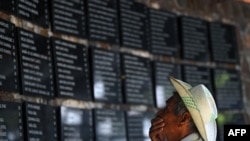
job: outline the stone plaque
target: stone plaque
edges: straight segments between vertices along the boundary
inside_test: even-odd
[[[223,23],[215,22],[213,22],[209,24],[210,30],[211,50],[212,52],[212,60],[216,62],[227,63],[239,63],[238,47],[237,42],[237,38],[235,28],[233,25],[231,25]]]
[[[91,49],[92,51],[92,67],[93,89],[94,99],[97,101],[109,102],[116,103],[122,103],[123,99],[121,91],[121,81],[120,74],[121,76],[120,67],[120,55],[118,52],[102,49],[100,49],[92,47]]]
[[[133,55],[127,54],[122,54],[122,75],[124,76],[123,85],[123,90],[125,97],[125,102],[129,104],[137,104],[154,105],[153,93],[152,74],[151,75],[152,71],[151,63],[149,59]]]
[[[23,126],[22,111],[22,107],[20,103],[0,101],[0,140],[3,141],[24,141],[23,134]]]
[[[60,107],[60,129],[61,141],[94,141],[93,126],[93,122],[92,111],[87,109],[82,109],[67,107]]]
[[[182,72],[183,74],[183,81],[184,81],[188,83],[192,86],[195,86],[199,84],[203,84],[210,90],[211,94],[215,94],[213,93],[214,91],[212,85],[213,84],[212,82],[211,69],[206,67],[200,66],[188,65],[184,65],[183,68]]]
[[[71,35],[79,37],[86,37],[86,12],[85,5],[86,0],[51,0],[51,9],[52,13],[51,14],[52,30],[53,32],[58,33]]]
[[[4,91],[15,92],[19,93],[19,89],[18,64],[17,52],[16,41],[16,35],[15,28],[14,24],[12,24],[6,21],[0,20],[0,66],[2,66],[2,68],[0,70],[0,89]]]
[[[149,9],[149,36],[149,46],[148,46],[150,50],[153,54],[171,56],[175,57],[179,57],[180,53],[179,41],[178,32],[178,24],[177,15],[173,13],[166,11],[153,9]]]
[[[95,40],[109,43],[114,44],[120,44],[119,31],[118,15],[117,0],[88,0],[88,5],[87,3],[88,9],[88,31],[89,35],[88,35],[90,40]]]
[[[49,17],[48,0],[17,0],[17,15],[22,18],[38,25],[43,27],[48,28],[49,26]]]
[[[86,46],[84,45],[79,44],[60,39],[56,38],[52,38],[52,44],[54,60],[55,73],[57,92],[57,96],[61,97],[65,97],[77,99],[82,99],[89,100],[91,99],[90,84],[88,57],[88,50]]]
[[[133,0],[119,0],[119,5],[120,13],[119,18],[120,16],[121,42],[121,46],[137,49],[146,50],[148,50],[148,24],[147,13],[147,9],[146,5],[136,2]]]
[[[180,37],[181,37],[182,53],[182,58],[184,59],[198,61],[210,61],[209,45],[208,30],[208,22],[204,20],[196,18],[186,16],[182,16],[178,18],[180,23],[179,22],[181,32]]]
[[[118,111],[110,109],[96,109],[94,112],[95,131],[95,141],[127,141],[126,134],[125,114],[124,111]]]
[[[227,69],[220,69],[218,68],[213,70],[214,84],[214,88],[216,93],[216,97],[217,105],[218,109],[229,109],[227,110],[233,109],[237,109],[239,110],[243,108],[243,103],[241,83],[241,78],[239,73],[237,70]]]
[[[18,36],[19,54],[21,74],[21,94],[26,95],[49,97],[51,97],[50,98],[54,96],[54,85],[53,78],[52,63],[51,50],[50,41],[47,37],[22,29],[18,29]]]
[[[143,112],[131,111],[127,111],[126,115],[127,123],[127,132],[128,140],[131,141],[149,141],[150,139],[149,134],[149,130],[151,126],[151,121],[155,116],[155,114],[150,112]]]
[[[57,132],[57,123],[56,110],[54,107],[47,105],[30,102],[25,102],[24,108],[25,112],[24,116],[25,118],[25,122],[24,126],[26,131],[25,133],[26,135],[25,136],[26,140],[32,141],[35,140],[48,141],[52,141],[57,140],[58,137]]]
[[[172,85],[169,79],[169,76],[172,76],[178,79],[182,79],[181,65],[179,64],[166,63],[166,62],[155,61],[154,63],[153,61],[154,74],[154,90],[156,102],[156,107],[161,108],[165,107],[166,105],[166,100],[173,95],[173,91],[175,91],[175,89]]]

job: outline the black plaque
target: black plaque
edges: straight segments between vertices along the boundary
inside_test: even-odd
[[[16,50],[17,50],[16,46],[16,42],[15,38],[16,38],[15,26],[12,24],[8,22],[1,20],[0,21],[0,66],[2,66],[2,68],[0,70],[0,89],[5,91],[18,92],[19,92],[19,86],[18,71],[17,54]]]
[[[153,65],[154,71],[154,90],[156,103],[156,107],[161,108],[165,107],[166,105],[166,100],[173,95],[173,91],[175,91],[175,90],[171,83],[169,79],[169,76],[172,76],[178,79],[182,79],[181,66],[180,64],[175,64],[163,62],[157,61],[155,61]]]
[[[120,18],[120,26],[121,32],[120,30],[121,36],[121,44],[122,46],[136,49],[148,50],[148,42],[147,44],[148,30],[147,11],[147,6],[137,2],[133,0],[119,0]]]
[[[56,114],[56,110],[54,107],[47,105],[30,102],[25,102],[24,106],[25,114],[25,122],[24,126],[26,131],[25,134],[25,139],[29,141],[53,141],[57,140],[58,137],[57,132],[57,122],[56,124],[57,119]]]
[[[95,141],[126,141],[126,132],[125,115],[124,111],[119,111],[108,109],[96,109],[94,112],[95,131]]]
[[[233,25],[231,25],[223,23],[215,22],[211,22],[209,28],[210,26],[210,40],[211,44],[212,60],[216,62],[229,63],[239,63],[238,49],[236,33],[235,28]]]
[[[93,131],[93,122],[92,111],[87,109],[82,109],[66,107],[60,107],[60,141],[93,141],[94,136]]]
[[[49,24],[48,4],[48,0],[17,0],[17,15],[21,17],[22,18],[34,23],[43,27],[48,28]]]
[[[242,97],[240,73],[236,70],[232,69],[220,69],[218,68],[213,70],[214,86],[215,91],[216,93],[216,97],[217,105],[218,109],[229,109],[227,110],[233,109],[237,109],[239,110],[243,108],[243,99]]]
[[[54,89],[53,76],[51,56],[51,48],[50,43],[48,38],[32,32],[22,29],[18,29],[19,50],[20,58],[21,79],[22,85],[21,89],[21,94],[26,95],[40,96],[49,97],[53,97],[54,95]]]
[[[181,36],[182,52],[182,57],[183,59],[199,61],[210,61],[209,45],[208,30],[208,22],[204,20],[196,18],[184,16],[181,16],[179,20],[180,20],[180,27],[181,33],[180,38]]]
[[[177,15],[173,13],[166,11],[153,9],[149,9],[149,30],[150,34],[149,39],[149,46],[150,50],[153,54],[170,56],[179,57],[180,53],[178,38],[178,30]]]
[[[57,92],[57,96],[61,97],[65,97],[79,99],[83,99],[87,100],[91,99],[90,89],[88,61],[88,51],[86,46],[84,45],[71,42],[56,38],[52,38],[52,46],[54,58],[55,73]]]
[[[85,0],[71,0],[73,1],[65,0],[51,0],[51,11],[52,27],[52,31],[58,33],[67,34],[80,37],[86,37],[86,19],[85,4]]]
[[[92,66],[93,90],[94,98],[96,101],[100,101],[116,103],[122,103],[123,101],[121,90],[121,81],[120,74],[121,76],[120,69],[120,54],[117,52],[112,51],[103,49],[100,49],[92,47]]]
[[[0,140],[3,141],[23,141],[23,127],[22,112],[22,108],[21,104],[12,102],[6,102],[0,101]]]
[[[1,1],[0,5],[0,9],[2,12],[2,10],[9,13],[14,14],[15,14],[16,10],[16,0],[8,0],[6,1]]]
[[[131,141],[150,141],[149,134],[149,130],[151,125],[151,121],[154,117],[154,113],[148,112],[141,112],[133,111],[129,111],[126,113],[127,127],[127,132],[128,140]]]
[[[188,83],[192,86],[195,86],[201,84],[205,85],[209,90],[211,93],[212,95],[214,91],[213,92],[212,82],[211,69],[207,67],[200,66],[188,65],[184,65],[183,68],[182,72],[183,74],[183,80]]]
[[[131,104],[139,104],[154,105],[153,92],[152,76],[152,72],[151,63],[149,59],[133,55],[127,54],[122,54],[122,74],[124,78],[123,81],[123,90],[125,98],[125,102]]]
[[[118,15],[117,0],[88,0],[88,35],[90,40],[96,40],[115,44],[119,44],[120,43],[119,39],[119,32]]]

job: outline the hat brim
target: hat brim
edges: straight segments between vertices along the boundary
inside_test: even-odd
[[[184,102],[185,105],[190,113],[191,116],[199,132],[203,138],[204,139],[207,141],[208,140],[206,130],[205,124],[199,111],[199,109],[196,109],[189,106]],[[191,97],[189,98],[193,99],[193,97],[189,90],[193,87],[192,86],[182,81],[176,79],[170,76],[170,80],[172,84],[180,96],[181,98],[186,97]],[[213,124],[212,127],[214,127]]]

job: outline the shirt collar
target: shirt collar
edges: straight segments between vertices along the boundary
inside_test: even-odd
[[[198,133],[192,133],[190,134],[181,140],[182,141],[201,141],[201,139]]]

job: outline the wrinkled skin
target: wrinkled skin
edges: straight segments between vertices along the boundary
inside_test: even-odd
[[[176,95],[171,96],[166,102],[166,107],[158,111],[155,118],[151,120],[151,126],[150,130],[149,135],[152,141],[179,141],[190,133],[188,126],[189,123],[191,119],[191,114],[190,116],[189,112],[185,112],[179,115],[175,115],[173,111],[173,110],[176,105]]]

